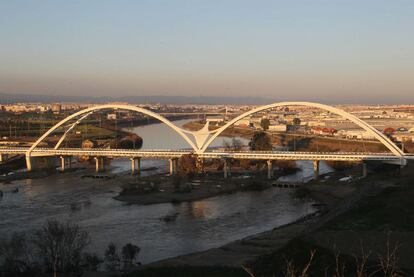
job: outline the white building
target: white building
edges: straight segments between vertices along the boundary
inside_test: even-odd
[[[250,125],[250,118],[246,118],[242,119],[236,122],[234,125],[240,127],[249,127]]]
[[[338,136],[350,139],[357,139],[374,140],[375,138],[376,137],[364,130],[356,129],[349,129],[347,130],[340,130],[335,134]]]
[[[269,131],[284,132],[288,131],[287,130],[287,125],[279,124],[277,125],[270,125],[269,127]]]

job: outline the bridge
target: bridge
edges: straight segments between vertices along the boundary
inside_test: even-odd
[[[315,172],[319,171],[319,161],[380,161],[404,166],[408,160],[414,157],[406,154],[386,136],[377,129],[351,114],[337,108],[322,104],[309,102],[279,102],[253,109],[237,116],[216,130],[209,130],[208,123],[198,131],[189,131],[180,128],[161,115],[139,107],[128,105],[111,104],[94,106],[80,111],[69,116],[55,125],[46,132],[29,147],[0,147],[0,161],[8,155],[25,155],[28,172],[32,170],[33,160],[39,157],[60,157],[62,170],[64,169],[68,158],[75,156],[88,156],[95,157],[96,163],[96,170],[99,171],[104,166],[103,157],[117,157],[130,158],[132,171],[139,170],[139,162],[141,158],[169,159],[171,175],[175,172],[177,167],[177,160],[184,155],[195,155],[200,159],[223,159],[225,163],[225,177],[227,177],[227,160],[234,159],[267,160],[268,166],[268,175],[271,175],[273,160],[310,160],[314,162]],[[207,149],[216,138],[236,122],[250,115],[283,106],[306,106],[321,109],[338,115],[354,123],[372,135],[388,149],[390,153],[375,153],[319,152],[273,151],[268,152],[256,151],[241,152],[221,151],[208,151]],[[103,110],[118,110],[118,109],[138,112],[157,119],[172,129],[188,143],[190,150],[138,150],[95,148],[90,149],[74,148],[64,148],[60,147],[62,143],[70,132],[83,120],[95,112]],[[64,133],[53,148],[38,147],[45,139],[59,128],[64,128]]]

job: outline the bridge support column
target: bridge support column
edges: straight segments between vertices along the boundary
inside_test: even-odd
[[[223,169],[224,177],[225,179],[229,177],[231,177],[231,161],[227,159],[224,159]]]
[[[368,177],[367,176],[367,166],[366,162],[362,162],[362,178]]]
[[[28,172],[32,171],[32,167],[31,158],[30,156],[26,155],[26,163],[27,171],[30,171]]]
[[[171,176],[176,174],[177,173],[178,163],[178,159],[174,158],[170,159],[169,158],[170,168],[170,174]]]
[[[64,156],[62,156],[60,157],[61,163],[61,172],[64,172],[65,170],[65,168],[66,160]]]
[[[267,163],[267,177],[268,179],[272,179],[273,177],[273,162],[272,160],[268,160]]]
[[[0,163],[1,163],[5,162],[8,158],[8,155],[6,154],[0,154]]]
[[[313,161],[313,165],[314,175],[316,180],[319,179],[320,163],[320,161],[316,160]]]
[[[104,159],[100,157],[96,157],[94,158],[95,160],[95,169],[96,173],[97,173],[101,172],[105,170],[104,163]]]
[[[131,175],[136,175],[134,174],[140,175],[140,158],[131,158]]]

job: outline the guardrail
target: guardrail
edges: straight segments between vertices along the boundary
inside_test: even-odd
[[[306,152],[302,151],[298,152],[282,151],[228,151],[212,150],[199,155],[204,158],[223,158],[246,159],[273,160],[325,160],[348,161],[372,160],[387,161],[397,161],[401,158],[389,153],[348,152]],[[89,148],[61,148],[57,149],[40,147],[34,149],[31,154],[33,157],[40,156],[95,156],[100,157],[104,156],[108,157],[153,158],[178,158],[186,154],[193,154],[194,150],[147,149],[143,150],[127,149]],[[0,147],[0,154],[25,154],[28,149],[27,147]],[[404,158],[414,159],[414,155],[408,155]]]

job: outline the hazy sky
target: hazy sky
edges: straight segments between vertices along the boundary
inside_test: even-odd
[[[339,102],[414,102],[414,1],[383,0],[325,0],[282,1],[170,0],[110,0],[0,0],[0,93],[11,93],[78,95],[125,95],[256,96],[290,100],[294,99]]]

